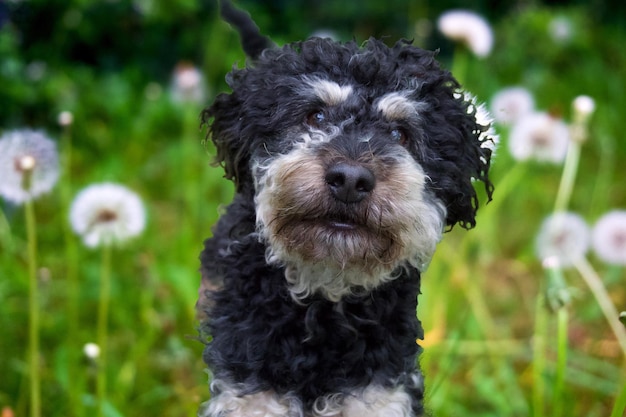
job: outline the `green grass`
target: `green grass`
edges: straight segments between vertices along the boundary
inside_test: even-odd
[[[140,237],[112,250],[106,340],[106,365],[100,378],[106,378],[105,416],[195,416],[200,403],[208,398],[208,379],[201,357],[203,345],[197,339],[194,305],[199,282],[198,255],[222,207],[230,201],[233,191],[219,167],[210,166],[212,148],[203,144],[204,131],[199,130],[200,105],[173,104],[167,93],[167,79],[148,81],[137,67],[101,71],[68,62],[50,64],[42,80],[27,80],[23,74],[30,61],[19,48],[19,36],[7,27],[0,30],[0,53],[8,57],[0,66],[3,85],[0,90],[9,106],[2,130],[35,123],[59,139],[63,174],[55,190],[33,202],[37,231],[37,306],[29,302],[31,242],[24,208],[0,203],[0,408],[22,416],[30,414],[29,315],[32,307],[40,313],[38,326],[42,416],[89,416],[98,413],[98,362],[82,355],[84,344],[98,341],[98,307],[101,300],[102,252],[85,248],[68,227],[68,207],[77,191],[92,183],[106,181],[120,182],[139,193],[148,211],[148,227]],[[597,294],[603,291],[615,309],[626,310],[626,275],[621,268],[604,265],[591,254],[581,267],[558,272],[573,299],[563,307],[549,309],[546,300],[552,280],[534,254],[534,238],[543,219],[553,212],[564,166],[515,162],[507,152],[507,129],[501,128],[502,141],[490,173],[496,188],[493,202],[480,208],[475,229],[468,232],[458,228],[446,234],[424,278],[418,313],[426,332],[422,362],[427,384],[427,406],[434,416],[623,416],[626,403],[624,353]],[[464,85],[484,102],[502,86],[523,85],[535,94],[538,107],[571,120],[570,100],[583,93],[596,99],[597,109],[590,122],[590,138],[582,146],[567,206],[591,223],[608,210],[626,207],[623,167],[626,157],[622,123],[626,116],[626,31],[594,21],[586,8],[534,8],[497,20],[495,50],[484,61],[468,56],[465,64]],[[198,65],[204,69],[212,96],[224,89],[223,77],[234,61],[243,61],[236,37],[226,26],[209,19],[201,27],[202,45]],[[574,21],[575,35],[568,44],[551,45],[544,28],[555,15],[566,15]],[[73,111],[74,125],[64,130],[55,125],[56,115],[63,110]],[[587,277],[579,272],[596,274],[602,287],[590,290]],[[443,64],[453,68],[453,57],[442,55]]]

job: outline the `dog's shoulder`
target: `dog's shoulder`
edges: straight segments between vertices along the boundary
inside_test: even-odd
[[[223,289],[224,281],[232,271],[237,269],[237,264],[244,262],[255,263],[250,258],[264,259],[263,248],[259,246],[258,239],[255,234],[255,213],[254,204],[251,197],[247,197],[242,194],[236,194],[233,200],[225,209],[219,220],[213,228],[212,236],[204,241],[204,247],[200,255],[200,271],[202,280],[199,292],[199,298],[197,307],[201,316],[208,303],[208,293]]]

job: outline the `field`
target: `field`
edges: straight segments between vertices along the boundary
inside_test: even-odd
[[[195,416],[200,403],[208,399],[208,384],[194,310],[199,282],[198,255],[222,208],[232,199],[233,189],[220,167],[211,165],[213,150],[198,115],[217,93],[228,90],[223,79],[234,63],[246,62],[234,32],[217,18],[215,5],[204,1],[31,1],[0,3],[0,144],[15,132],[30,128],[43,133],[54,143],[58,157],[58,180],[38,196],[17,201],[5,194],[11,169],[28,172],[28,160],[15,162],[0,153],[0,416],[92,416]],[[568,148],[559,157],[521,156],[513,150],[517,132],[515,122],[496,121],[500,140],[490,175],[496,189],[490,204],[482,192],[476,228],[469,231],[457,227],[446,234],[423,278],[418,313],[425,329],[421,365],[426,376],[427,406],[434,416],[623,417],[626,409],[626,326],[617,318],[626,308],[626,227],[623,220],[610,227],[615,254],[611,259],[589,238],[606,214],[626,210],[624,121],[626,117],[626,25],[624,6],[573,3],[557,8],[535,2],[490,8],[480,0],[466,5],[487,19],[495,41],[488,54],[476,54],[462,42],[455,42],[437,29],[437,19],[450,3],[391,1],[385,8],[376,0],[359,3],[328,1],[327,8],[301,1],[254,2],[240,1],[256,16],[260,27],[280,44],[324,30],[343,40],[365,41],[370,35],[383,36],[390,44],[405,37],[428,49],[440,49],[439,59],[477,99],[491,107],[497,94],[510,87],[520,87],[533,98],[533,110],[566,129]],[[145,226],[119,244],[91,244],[70,217],[79,192],[102,182],[120,184],[139,196],[145,211]],[[551,243],[566,245],[546,253],[541,236],[552,213],[570,212],[583,226],[583,236],[568,226]],[[593,101],[589,114],[572,104],[580,95]],[[534,138],[538,145],[545,146],[548,135]],[[35,186],[35,176],[17,184]]]

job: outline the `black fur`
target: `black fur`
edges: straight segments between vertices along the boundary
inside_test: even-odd
[[[258,27],[253,22],[248,14],[243,11],[236,9],[229,1],[221,0],[220,2],[221,14],[226,21],[234,25],[241,34],[242,46],[246,55],[252,58],[257,58],[263,50],[270,48],[273,44],[270,39],[261,34]]]

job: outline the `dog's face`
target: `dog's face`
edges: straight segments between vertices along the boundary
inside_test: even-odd
[[[391,49],[375,39],[360,47],[353,42],[344,44],[325,39],[312,40],[267,50],[248,68],[233,71],[228,78],[233,93],[220,95],[204,115],[227,176],[235,181],[238,192],[255,199],[258,233],[268,246],[268,261],[285,265],[293,296],[302,298],[317,292],[334,301],[353,291],[367,291],[396,276],[403,267],[425,268],[445,227],[458,223],[467,228],[473,227],[478,202],[472,181],[484,181],[489,197],[492,191],[488,177],[492,140],[485,127],[476,120],[477,107],[459,92],[457,83],[448,72],[440,69],[432,54],[401,41]]]

